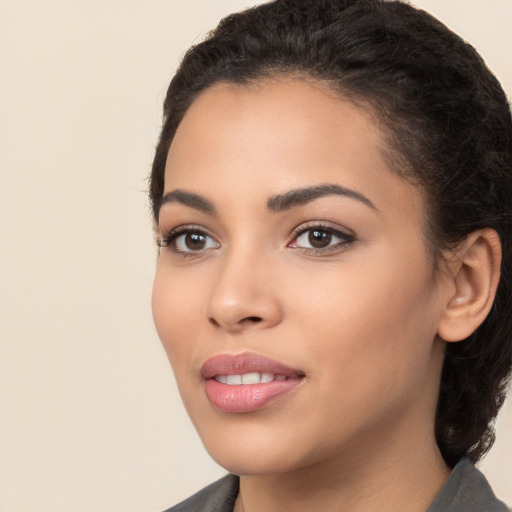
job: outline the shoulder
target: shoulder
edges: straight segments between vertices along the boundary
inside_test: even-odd
[[[229,473],[223,478],[215,482],[204,488],[189,498],[164,512],[232,512],[238,494],[239,484],[238,477]]]
[[[504,503],[497,499],[489,484],[483,474],[467,459],[462,459],[455,467],[447,481],[428,512],[508,512],[508,509]]]

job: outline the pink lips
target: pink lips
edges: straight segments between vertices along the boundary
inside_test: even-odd
[[[205,362],[200,372],[205,380],[205,390],[208,398],[214,407],[224,412],[233,413],[245,413],[258,410],[282,395],[292,391],[303,381],[304,373],[257,354],[245,353],[236,355],[225,354],[212,357]],[[263,382],[240,384],[234,384],[225,382],[239,382],[242,378],[246,381],[263,380]],[[258,380],[257,373],[262,378]]]

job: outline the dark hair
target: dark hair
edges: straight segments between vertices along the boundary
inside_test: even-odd
[[[502,274],[493,308],[483,324],[463,342],[447,344],[436,419],[436,438],[445,461],[452,466],[465,455],[475,462],[490,448],[494,439],[493,422],[504,399],[511,371],[512,351],[512,124],[509,106],[502,88],[475,50],[428,13],[398,1],[372,0],[277,0],[224,18],[205,40],[189,49],[169,87],[164,105],[164,123],[154,159],[150,181],[150,197],[156,223],[164,186],[164,170],[168,151],[176,130],[188,108],[200,92],[217,82],[248,84],[266,77],[297,75],[323,82],[349,100],[368,107],[382,126],[387,139],[390,161],[395,172],[417,184],[425,193],[428,207],[426,235],[436,262],[442,251],[452,248],[473,231],[489,226],[499,233],[503,251]]]

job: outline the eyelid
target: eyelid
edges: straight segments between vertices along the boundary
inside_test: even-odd
[[[287,247],[317,254],[326,254],[331,251],[339,251],[355,241],[355,233],[347,228],[324,221],[309,221],[298,226],[292,231],[291,240],[287,243]],[[197,256],[204,253],[209,250],[219,248],[221,244],[215,236],[209,233],[209,230],[200,225],[194,224],[185,224],[173,228],[168,231],[163,231],[157,238],[157,245],[161,248],[169,248],[172,253],[183,256]],[[306,233],[315,230],[330,234],[339,240],[334,243],[323,247],[305,247],[293,244],[302,236]],[[180,236],[193,233],[203,235],[210,241],[214,243],[214,247],[206,247],[197,249],[183,250],[178,249],[174,243]]]
[[[313,252],[316,254],[325,254],[331,251],[338,251],[353,243],[356,239],[355,233],[350,229],[337,225],[333,226],[332,224],[325,221],[310,221],[304,223],[295,228],[292,233],[292,238],[287,247],[289,247],[307,252]],[[340,241],[332,245],[327,246],[323,248],[305,247],[297,246],[292,245],[297,239],[306,233],[315,230],[325,232],[330,234],[339,239]]]
[[[172,246],[174,241],[181,236],[185,234],[194,233],[204,235],[209,239],[214,241],[218,248],[220,247],[220,243],[215,236],[209,233],[207,229],[202,226],[193,224],[184,224],[176,227],[162,233],[157,238],[157,245],[161,248],[170,248],[173,253],[181,255],[188,256],[196,254],[200,254],[212,248],[208,247],[204,249],[185,251],[178,250]]]
[[[338,233],[345,237],[355,237],[355,233],[351,230],[345,227],[326,221],[322,221],[308,221],[300,224],[300,225],[293,229],[292,234],[293,237],[297,237],[305,232],[316,229],[333,233]]]

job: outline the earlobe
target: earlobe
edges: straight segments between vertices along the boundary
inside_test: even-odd
[[[499,236],[494,229],[487,228],[470,234],[461,246],[456,250],[453,260],[448,263],[449,270],[450,292],[438,324],[438,336],[448,342],[454,342],[462,340],[471,335],[485,319],[490,310],[494,300],[500,276],[501,254],[501,247]]]

